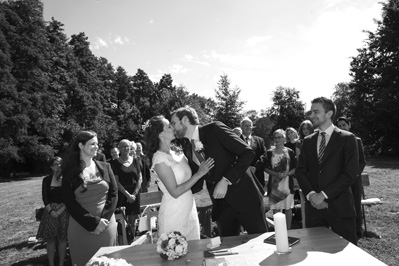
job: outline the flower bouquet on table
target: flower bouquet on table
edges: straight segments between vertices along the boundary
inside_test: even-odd
[[[159,238],[157,242],[157,251],[163,259],[168,260],[173,260],[183,256],[187,254],[188,250],[188,244],[185,237],[178,231],[174,231],[167,233],[163,233]]]
[[[134,266],[126,261],[127,260],[122,259],[118,259],[110,258],[103,256],[99,256],[101,257],[94,257],[85,265],[88,266]]]

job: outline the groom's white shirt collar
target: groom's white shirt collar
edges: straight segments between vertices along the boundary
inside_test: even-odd
[[[191,139],[195,140],[200,141],[199,136],[199,129],[198,125],[196,125],[192,136]]]

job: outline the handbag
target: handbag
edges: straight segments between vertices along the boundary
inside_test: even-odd
[[[43,215],[44,211],[44,207],[40,207],[42,208],[35,209],[35,215],[36,221],[41,221],[41,219]]]

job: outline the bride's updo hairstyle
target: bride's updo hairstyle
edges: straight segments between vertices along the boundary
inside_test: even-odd
[[[159,148],[159,135],[163,130],[164,126],[164,122],[162,121],[166,118],[162,115],[158,115],[153,117],[146,122],[143,127],[144,131],[144,134],[145,142],[147,145],[147,155],[150,160],[152,160],[153,155]]]

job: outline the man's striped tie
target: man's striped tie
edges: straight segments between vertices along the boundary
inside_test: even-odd
[[[319,148],[318,158],[319,164],[321,164],[325,149],[326,145],[326,140],[325,136],[326,134],[325,132],[321,132],[322,139],[321,140]]]

